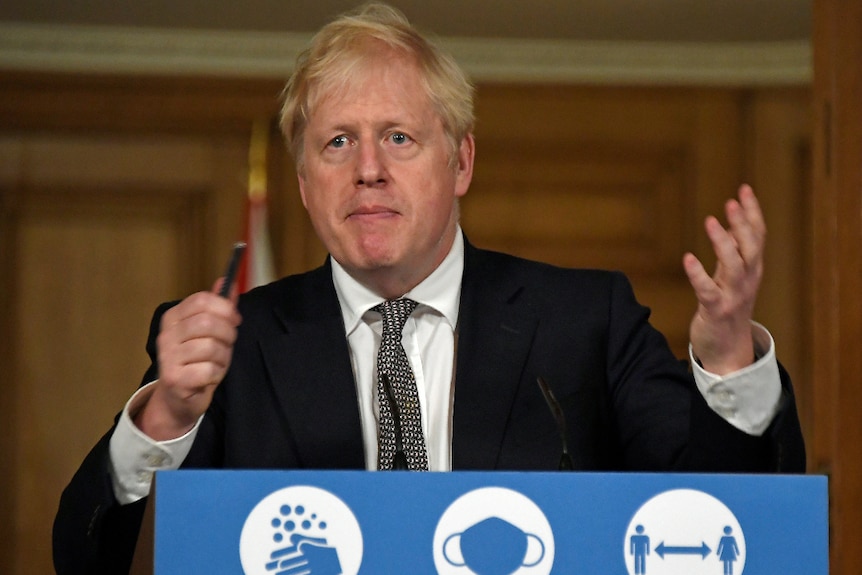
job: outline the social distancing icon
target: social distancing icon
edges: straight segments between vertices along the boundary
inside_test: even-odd
[[[701,491],[690,489],[677,489],[661,493],[646,501],[635,513],[626,529],[623,544],[623,555],[629,575],[742,575],[745,566],[746,548],[743,531],[732,511],[722,502],[713,496]]]

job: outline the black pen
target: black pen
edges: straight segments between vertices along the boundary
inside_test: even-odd
[[[231,287],[235,280],[241,260],[247,245],[245,242],[237,242],[233,244],[230,258],[225,272],[223,282],[219,291],[219,295],[225,298],[229,297]]]

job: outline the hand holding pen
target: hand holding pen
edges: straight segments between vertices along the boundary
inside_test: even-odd
[[[237,243],[233,247],[225,275],[215,282],[212,290],[192,294],[165,312],[161,319],[160,332],[156,340],[159,375],[146,402],[133,417],[138,428],[151,438],[160,441],[177,438],[188,432],[209,407],[214,392],[229,368],[241,318],[236,308],[238,296],[233,287],[245,247],[244,243]]]

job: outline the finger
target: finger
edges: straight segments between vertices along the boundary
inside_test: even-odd
[[[200,338],[211,338],[221,342],[226,345],[233,345],[237,335],[237,326],[231,317],[225,317],[206,311],[187,317],[171,326],[168,331],[172,332],[171,337],[177,344]]]
[[[726,204],[725,208],[728,224],[726,231],[733,242],[733,248],[743,265],[758,258],[760,250],[760,241],[746,217],[744,210],[740,204],[735,200],[729,200]]]
[[[224,377],[229,366],[229,355],[221,354],[216,361],[197,361],[189,362],[181,360],[175,361],[168,360],[161,363],[159,371],[159,381],[169,390],[171,394],[180,399],[184,399],[206,392],[206,388],[219,384]]]
[[[158,358],[160,369],[171,377],[176,372],[174,371],[192,363],[209,362],[224,366],[229,365],[232,355],[236,335],[232,328],[226,328],[226,333],[217,337],[209,335],[198,337],[189,337],[182,330],[181,325],[173,329],[160,333],[157,337],[156,342]]]
[[[189,365],[196,363],[211,363],[219,367],[226,368],[230,363],[232,356],[232,346],[212,338],[198,338],[185,342],[176,348],[171,358],[177,364],[182,366]]]
[[[705,228],[718,261],[715,279],[717,281],[728,280],[732,277],[744,272],[744,262],[736,238],[721,225],[715,217],[709,216],[705,222]]]
[[[222,379],[232,358],[233,345],[237,336],[236,326],[228,320],[220,316],[202,312],[170,325],[159,333],[156,340],[160,378],[180,387],[191,387],[218,382]],[[194,369],[188,369],[195,365],[199,365]]]
[[[226,316],[230,316],[230,310],[232,306],[222,298],[211,292],[202,291],[192,294],[184,299],[179,303],[166,311],[163,317],[163,324],[168,324],[180,322],[186,318],[204,312],[211,312]]]
[[[739,201],[731,200],[726,203],[726,210],[729,226],[729,232],[736,242],[738,250],[742,258],[747,265],[757,265],[761,259],[765,242],[765,225],[760,207],[752,193],[747,196],[743,193]]]
[[[765,235],[766,231],[766,224],[762,209],[758,200],[752,188],[748,184],[743,184],[740,188],[738,194],[740,204],[746,213],[746,217],[755,232],[760,235]]]
[[[691,285],[699,302],[707,306],[720,298],[720,289],[714,280],[706,271],[699,259],[691,253],[686,253],[683,257],[683,267]]]
[[[188,319],[203,314],[219,317],[236,326],[241,320],[234,303],[211,292],[199,292],[189,296],[180,303],[166,311],[161,320],[161,330],[163,331]]]

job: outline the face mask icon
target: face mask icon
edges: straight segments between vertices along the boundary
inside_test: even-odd
[[[545,554],[545,545],[538,536],[523,531],[516,526],[498,517],[489,517],[460,532],[449,535],[443,545],[443,556],[449,564],[457,567],[466,566],[477,575],[510,575],[522,567],[532,567],[541,562]]]

